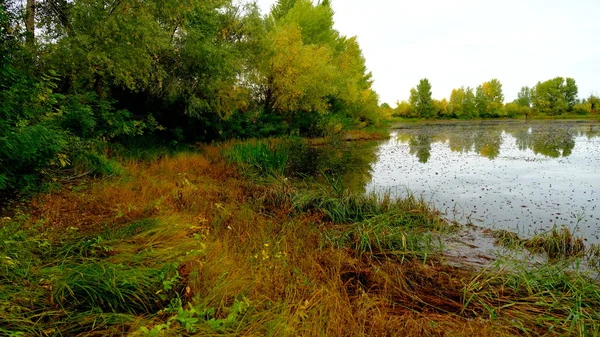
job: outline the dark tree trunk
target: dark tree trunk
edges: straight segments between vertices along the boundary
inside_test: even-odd
[[[35,40],[35,22],[36,4],[36,0],[27,0],[26,7],[25,19],[26,35],[26,40],[27,44],[32,45]]]

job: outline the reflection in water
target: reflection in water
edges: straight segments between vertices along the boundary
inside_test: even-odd
[[[297,175],[305,177],[312,177],[318,181],[329,183],[333,182],[342,184],[343,188],[360,193],[364,193],[366,184],[372,180],[371,171],[371,166],[377,159],[377,149],[381,142],[371,141],[369,142],[342,142],[313,147],[302,144],[298,144],[291,152],[289,161],[290,171]]]
[[[528,124],[516,122],[496,123],[472,123],[448,124],[439,124],[427,125],[426,130],[420,125],[414,125],[398,130],[398,140],[408,143],[410,150],[410,154],[415,155],[421,163],[427,163],[431,156],[431,143],[446,143],[453,152],[467,153],[474,152],[493,160],[498,157],[505,138],[503,135],[510,135],[515,139],[518,149],[523,151],[531,150],[536,154],[540,154],[551,158],[566,157],[572,153],[575,143],[575,136],[597,137],[600,133],[598,126],[574,124],[565,128],[556,128],[542,124]]]
[[[431,155],[431,149],[432,137],[428,135],[422,135],[420,134],[410,138],[409,142],[410,146],[410,153],[417,156],[417,157],[421,163],[426,163],[429,159]]]
[[[552,158],[567,157],[571,154],[575,144],[575,133],[571,128],[565,129],[560,128],[554,129],[547,127],[540,127],[535,129],[531,128],[524,131],[522,130],[517,130],[513,132],[508,132],[514,137],[515,137],[518,148],[523,151],[529,149],[533,150],[534,154],[541,154]]]
[[[464,223],[471,222],[483,226],[512,230],[524,235],[531,235],[541,230],[548,230],[555,226],[566,225],[591,242],[600,242],[600,122],[590,121],[490,122],[479,122],[425,123],[401,125],[393,131],[393,139],[380,145],[377,161],[372,165],[372,178],[366,187],[369,192],[390,193],[395,197],[402,197],[410,194],[423,198],[441,211],[449,219]]]

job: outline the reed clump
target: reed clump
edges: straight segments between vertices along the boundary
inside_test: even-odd
[[[583,238],[574,236],[573,232],[568,227],[557,228],[555,227],[549,232],[537,235],[526,241],[525,245],[529,250],[545,252],[550,258],[554,259],[564,257],[582,256],[585,252],[585,246]]]

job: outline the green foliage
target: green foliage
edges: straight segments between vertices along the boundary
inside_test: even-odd
[[[532,91],[529,87],[525,86],[526,87],[522,87],[518,94],[518,97],[516,101],[517,104],[522,107],[531,107],[532,101]]]
[[[505,108],[506,117],[512,118],[517,117],[524,116],[528,116],[531,112],[531,108],[525,106],[521,106],[519,103],[511,102],[513,103],[508,103],[506,104],[504,110]]]
[[[275,175],[282,176],[287,166],[291,148],[296,141],[292,139],[268,139],[264,140],[252,140],[242,143],[237,143],[226,149],[224,155],[230,161],[238,165],[249,173],[264,175]]]
[[[448,114],[454,117],[467,119],[477,117],[477,113],[475,103],[475,96],[472,89],[469,87],[462,87],[458,89],[455,89],[451,92],[450,99],[448,103]]]
[[[364,58],[355,38],[345,38],[333,29],[333,12],[329,4],[325,2],[315,5],[309,0],[278,1],[267,19],[265,31],[255,38],[260,41],[260,57],[251,64],[256,70],[247,75],[259,85],[250,87],[260,99],[261,115],[277,114],[282,115],[291,133],[298,131],[301,135],[315,136],[340,132],[339,127],[365,126],[376,123],[381,119],[381,110],[378,104],[378,96],[371,88],[371,74],[367,72]],[[334,113],[333,119],[326,116]]]
[[[132,313],[148,312],[155,308],[160,307],[165,298],[163,291],[171,292],[173,288],[170,281],[170,277],[177,274],[176,266],[169,265],[161,269],[122,266],[104,262],[89,263],[73,266],[65,266],[56,270],[56,274],[50,272],[51,278],[54,285],[53,296],[58,305],[65,308],[84,310],[90,310],[96,308],[111,312]]]
[[[493,79],[488,82],[485,82],[476,88],[475,105],[477,112],[480,117],[489,118],[489,117],[496,118],[504,115],[503,107],[504,97],[502,90],[502,85],[499,80]]]
[[[533,90],[532,99],[533,106],[537,111],[551,116],[563,114],[567,112],[571,112],[577,102],[577,94],[578,90],[575,81],[571,78],[565,79],[561,77],[556,77],[556,78],[548,80],[544,82],[538,82]]]
[[[158,336],[167,331],[177,331],[175,322],[188,333],[211,332],[223,333],[232,330],[241,323],[242,315],[247,311],[251,303],[245,296],[240,300],[236,300],[228,310],[226,318],[218,318],[216,308],[207,308],[203,305],[193,305],[189,303],[184,307],[180,298],[174,298],[168,307],[162,311],[167,314],[174,314],[163,324],[155,325],[150,329],[146,327],[141,327],[138,331],[146,336]]]
[[[412,107],[410,103],[406,101],[401,101],[403,102],[397,102],[397,105],[395,109],[394,108],[393,116],[405,118],[415,117],[415,114]]]
[[[409,102],[412,108],[415,112],[417,116],[427,118],[435,118],[435,108],[433,102],[431,90],[431,85],[427,79],[421,79],[419,83],[416,88],[411,89]]]

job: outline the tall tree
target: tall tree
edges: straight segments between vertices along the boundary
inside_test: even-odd
[[[502,85],[499,80],[493,79],[488,82],[485,82],[476,88],[476,106],[480,117],[499,117],[502,113],[504,98],[502,90]]]
[[[575,82],[572,78],[567,78],[566,80],[562,77],[558,77],[542,82],[538,82],[535,88],[532,102],[535,109],[540,112],[550,115],[559,115],[572,110],[577,101],[577,86]]]
[[[431,88],[431,83],[425,78],[420,80],[420,81],[416,88],[412,88],[410,92],[410,96],[409,100],[411,105],[413,109],[419,117],[430,118],[435,117],[435,109],[433,103]]]
[[[458,118],[472,118],[476,116],[475,103],[475,97],[473,91],[470,87],[460,87],[462,88],[452,90],[448,104],[448,111],[453,117]]]
[[[35,24],[36,4],[36,0],[27,0],[26,5],[25,18],[26,36],[26,40],[29,45],[33,44],[35,40]]]
[[[459,118],[463,116],[463,104],[465,92],[464,94],[464,88],[460,88],[458,89],[453,89],[450,95],[449,101],[448,108],[449,113],[455,118]]]
[[[573,107],[577,104],[578,88],[574,79],[572,78],[566,78],[564,89],[565,99],[567,103],[568,108],[567,109],[569,112],[573,110]]]
[[[519,106],[524,107],[530,108],[532,103],[532,91],[529,87],[525,86],[526,87],[522,87],[517,95],[517,99],[516,102]]]

